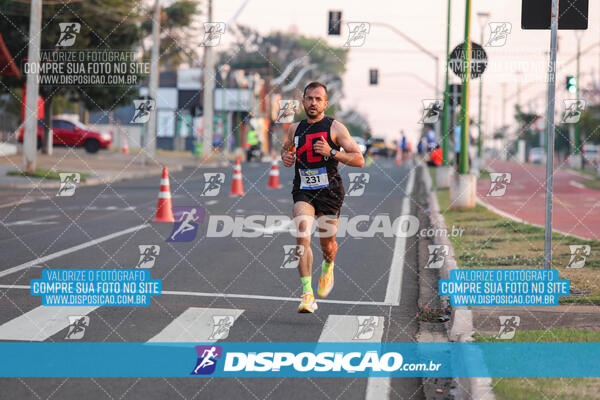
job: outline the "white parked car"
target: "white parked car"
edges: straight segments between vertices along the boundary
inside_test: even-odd
[[[539,147],[535,147],[530,149],[528,160],[532,163],[536,163],[540,164],[545,162],[545,153],[543,148]]]

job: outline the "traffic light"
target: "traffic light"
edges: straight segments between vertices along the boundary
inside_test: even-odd
[[[328,34],[331,35],[340,35],[341,33],[341,24],[342,12],[340,11],[329,11],[328,28]]]
[[[370,85],[377,85],[378,83],[378,70],[376,69],[370,69],[369,72],[369,79]]]
[[[577,81],[576,77],[572,76],[567,76],[566,79],[566,89],[571,93],[576,93],[577,89]]]

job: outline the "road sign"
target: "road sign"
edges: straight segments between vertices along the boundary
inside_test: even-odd
[[[481,45],[471,42],[471,78],[476,78],[482,75],[486,68],[487,64],[487,54]],[[459,77],[463,78],[463,72],[464,68],[463,61],[464,49],[463,51],[464,43],[462,43],[453,49],[450,55],[450,66],[453,72]]]
[[[564,0],[559,2],[558,25],[558,29],[565,30],[584,30],[588,28],[588,16],[589,0]],[[521,29],[527,29],[550,30],[552,0],[522,0],[522,8]]]
[[[453,107],[455,107],[461,105],[462,99],[462,85],[460,84],[450,84],[449,87],[449,105]]]
[[[341,24],[342,12],[340,11],[329,11],[328,26],[328,35],[340,35],[341,33]]]

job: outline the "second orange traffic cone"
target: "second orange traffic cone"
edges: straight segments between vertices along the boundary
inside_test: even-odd
[[[277,160],[274,156],[269,174],[268,188],[275,189],[281,189],[280,180],[280,179]]]
[[[242,176],[241,162],[240,157],[236,158],[236,162],[234,167],[232,183],[230,195],[244,195]]]
[[[129,154],[128,142],[127,139],[124,139],[123,143],[122,152],[124,154]]]
[[[158,199],[156,214],[154,222],[175,222],[173,213],[168,172],[168,169],[165,165],[163,168]]]

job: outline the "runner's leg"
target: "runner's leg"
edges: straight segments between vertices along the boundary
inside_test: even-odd
[[[312,271],[313,255],[310,243],[310,233],[312,229],[313,218],[315,211],[312,205],[303,201],[299,201],[294,204],[293,213],[297,231],[298,232],[296,240],[297,245],[301,245],[304,247],[304,251],[300,258],[298,265],[298,270],[301,278],[304,277],[312,277]]]
[[[320,242],[324,260],[322,264],[322,268],[318,286],[317,294],[321,297],[327,297],[333,288],[334,282],[334,276],[333,272],[334,266],[334,260],[337,253],[338,247],[336,240],[338,221],[336,217],[320,215],[317,219],[319,230]]]
[[[297,255],[299,255],[299,259],[298,268],[303,288],[301,303],[298,308],[298,312],[303,313],[313,313],[317,308],[312,288],[312,268],[313,256],[310,244],[310,239],[315,210],[311,204],[303,201],[298,201],[294,203],[294,220],[296,224],[297,234],[297,249],[298,249],[300,245],[304,247],[304,252],[300,255],[297,250]]]

